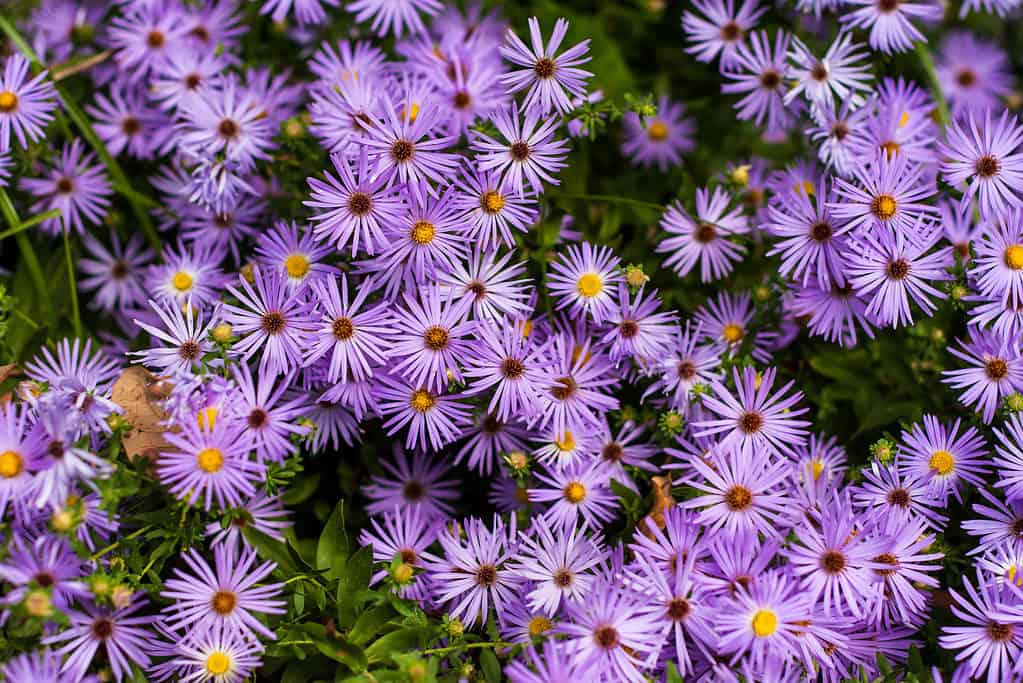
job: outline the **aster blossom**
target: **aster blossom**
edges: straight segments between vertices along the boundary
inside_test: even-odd
[[[503,75],[500,80],[510,95],[527,88],[528,92],[522,104],[523,110],[538,109],[545,117],[553,111],[564,115],[573,109],[571,98],[584,95],[586,80],[593,74],[578,67],[590,60],[588,53],[589,38],[559,54],[556,54],[568,30],[568,21],[563,18],[557,20],[549,42],[544,45],[538,19],[532,16],[529,20],[531,47],[526,45],[510,28],[507,33],[507,44],[501,47],[501,53],[508,61],[523,68]]]

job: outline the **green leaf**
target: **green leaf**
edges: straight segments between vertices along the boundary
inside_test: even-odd
[[[496,655],[492,649],[482,649],[479,659],[480,666],[487,681],[491,683],[499,683],[501,680],[501,668]]]
[[[368,588],[372,572],[372,549],[369,545],[361,548],[345,561],[337,573],[338,583],[337,593],[338,623],[341,628],[348,628],[355,620],[356,596],[358,592]]]
[[[349,639],[356,644],[362,645],[366,643],[379,633],[382,627],[390,620],[397,615],[390,605],[385,604],[366,611],[359,616],[349,633]]]
[[[683,683],[683,679],[679,673],[674,662],[668,659],[666,669],[666,679],[667,683]]]
[[[349,550],[349,543],[345,528],[344,501],[339,501],[327,521],[320,535],[316,550],[316,568],[328,570],[327,578],[337,578],[344,569]]]
[[[432,632],[430,627],[408,627],[393,631],[383,636],[366,648],[365,653],[370,663],[388,660],[392,653],[401,653],[425,647]]]
[[[297,574],[302,572],[299,563],[300,559],[295,552],[283,543],[257,530],[251,526],[247,526],[242,531],[243,535],[263,559],[275,562],[280,570],[287,574]]]

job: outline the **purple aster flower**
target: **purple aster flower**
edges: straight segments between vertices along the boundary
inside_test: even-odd
[[[1004,431],[994,430],[999,439],[995,442],[996,457],[993,462],[998,471],[998,480],[994,486],[1005,489],[1005,496],[1012,500],[1023,499],[1023,417],[1017,414],[1010,416],[1005,424]]]
[[[512,570],[519,578],[531,582],[532,590],[525,595],[531,609],[540,610],[552,617],[557,614],[561,604],[585,602],[590,595],[595,581],[594,569],[604,562],[604,552],[600,545],[573,524],[560,529],[552,529],[545,517],[534,518],[532,526],[520,535]]]
[[[313,232],[317,238],[335,243],[338,251],[344,251],[350,240],[353,256],[358,252],[361,240],[363,250],[370,255],[387,244],[383,229],[385,225],[399,223],[402,212],[403,203],[400,193],[390,186],[390,174],[371,176],[367,154],[364,147],[355,166],[355,160],[333,153],[331,159],[338,178],[328,171],[324,173],[326,182],[313,178],[308,178],[312,196],[304,204],[315,209],[325,209],[310,217],[314,224]]]
[[[36,683],[43,681],[50,683],[95,683],[98,679],[91,677],[84,678],[72,672],[61,674],[62,658],[51,650],[44,649],[21,654],[6,661],[0,668],[0,673],[8,683]]]
[[[995,332],[972,329],[968,341],[958,340],[960,348],[948,347],[949,352],[970,366],[964,369],[943,371],[943,382],[961,391],[959,399],[963,404],[977,409],[982,415],[984,422],[990,424],[1002,399],[1009,394],[1023,390],[1023,360],[1017,343]]]
[[[971,111],[968,116],[952,123],[946,131],[947,141],[940,147],[944,160],[941,166],[942,178],[951,185],[958,186],[970,182],[961,202],[969,204],[977,197],[982,219],[993,218],[1011,207],[1018,207],[1022,203],[1016,189],[1023,181],[1023,155],[1015,152],[1023,138],[1023,132],[1014,116],[1011,120],[1008,110],[1003,110],[1000,118],[992,123],[991,110],[985,110],[983,122]],[[1022,253],[1019,266],[1023,267]]]
[[[852,177],[853,169],[861,165],[863,161],[853,143],[860,136],[874,114],[873,107],[868,106],[854,109],[848,99],[834,109],[821,108],[811,113],[815,124],[805,131],[817,146],[818,158],[836,173],[846,179]]]
[[[448,464],[418,451],[410,458],[400,445],[395,442],[392,461],[382,459],[378,461],[388,476],[373,476],[369,485],[362,486],[362,493],[371,501],[366,509],[369,514],[378,515],[398,508],[420,510],[424,519],[448,518],[455,511],[451,503],[459,498],[457,480],[446,478],[450,471]]]
[[[417,110],[418,114],[412,117],[413,106],[412,95],[409,91],[403,99],[401,109],[397,110],[389,100],[384,100],[384,118],[371,120],[373,125],[368,126],[367,137],[363,143],[369,151],[369,161],[375,175],[391,171],[390,182],[415,183],[428,179],[438,183],[455,173],[459,164],[459,156],[441,151],[457,142],[457,136],[430,136],[439,121],[440,109],[431,105]]]
[[[10,151],[12,137],[16,138],[21,147],[27,147],[30,142],[34,142],[43,138],[45,126],[53,119],[56,93],[53,84],[47,80],[48,73],[44,71],[29,79],[29,61],[19,54],[15,53],[6,58],[0,84],[0,153]]]
[[[285,21],[290,13],[294,13],[296,19],[300,25],[317,25],[323,23],[327,18],[327,12],[323,6],[338,7],[340,4],[340,0],[264,0],[259,14],[269,15],[274,22],[280,23]]]
[[[793,455],[793,449],[806,442],[808,421],[799,419],[809,409],[796,407],[803,397],[801,390],[789,393],[795,384],[792,380],[772,394],[776,373],[776,368],[768,368],[761,377],[753,367],[745,367],[740,375],[739,368],[733,368],[733,376],[736,387],[735,395],[720,381],[713,382],[713,393],[704,397],[703,404],[718,418],[693,423],[698,437],[725,433],[720,443],[721,447],[727,449],[734,445],[744,453],[760,453],[764,451],[785,455]]]
[[[747,536],[729,537],[722,535],[712,536],[705,536],[707,551],[712,561],[704,566],[705,575],[704,580],[709,590],[718,597],[733,597],[742,589],[748,589],[758,584],[762,578],[769,575],[765,573],[779,551],[779,542],[771,538],[766,538],[762,541],[758,536]]]
[[[84,563],[75,553],[66,539],[43,534],[30,542],[14,541],[9,548],[10,553],[0,565],[0,576],[8,585],[2,603],[8,606],[20,604],[31,593],[39,589],[46,591],[48,598],[58,610],[66,611],[75,600],[79,600],[89,594],[83,579],[87,573]]]
[[[457,531],[446,530],[440,534],[438,540],[444,552],[444,559],[429,563],[427,567],[428,575],[437,589],[437,601],[448,604],[450,615],[461,619],[468,628],[487,621],[491,603],[499,612],[505,603],[516,600],[518,577],[507,565],[513,554],[513,542],[516,532],[513,516],[511,526],[507,528],[498,515],[494,516],[493,529],[487,527],[479,518],[469,518],[463,521],[464,542]]]
[[[145,276],[146,285],[152,288],[155,299],[163,301],[172,300],[183,306],[189,299],[196,306],[209,305],[220,297],[219,289],[226,285],[228,279],[218,266],[223,257],[215,251],[213,244],[202,245],[196,244],[186,246],[179,243],[176,250],[171,244],[165,245],[163,251],[164,263],[150,266]]]
[[[505,422],[492,413],[481,413],[475,414],[472,426],[463,431],[462,438],[469,437],[455,456],[455,463],[459,464],[467,460],[470,469],[488,476],[500,461],[503,454],[528,450],[526,440],[531,434],[519,424]]]
[[[166,663],[178,673],[180,681],[212,681],[216,683],[242,683],[250,678],[262,663],[260,658],[263,648],[259,642],[235,631],[218,629],[212,629],[186,637],[174,643],[174,657]]]
[[[686,48],[686,52],[693,55],[701,62],[710,62],[720,54],[722,67],[734,65],[736,59],[736,50],[743,42],[748,32],[755,27],[758,20],[768,8],[759,8],[756,0],[743,0],[737,12],[735,6],[735,0],[694,0],[693,5],[699,14],[687,11],[683,14],[682,25],[690,44]]]
[[[803,93],[813,107],[833,111],[837,102],[843,104],[848,103],[851,108],[856,108],[863,104],[864,98],[859,91],[869,92],[871,76],[868,65],[861,61],[869,55],[866,51],[860,51],[861,45],[852,42],[851,32],[841,32],[828,49],[823,58],[818,59],[798,37],[794,37],[788,56],[792,63],[789,76],[797,82],[785,95],[786,105]]]
[[[525,264],[521,262],[508,264],[517,253],[511,250],[498,258],[496,251],[481,251],[477,246],[464,262],[455,258],[448,266],[448,270],[438,274],[440,290],[462,300],[471,309],[473,316],[477,321],[485,319],[499,319],[504,316],[516,317],[528,315],[532,310],[528,303],[531,280],[520,277],[526,273]]]
[[[183,118],[178,127],[178,145],[180,149],[202,159],[210,159],[219,153],[242,170],[248,170],[256,160],[268,158],[268,150],[272,143],[272,131],[264,109],[251,90],[242,87],[236,78],[228,77],[219,87],[204,90],[181,114]]]
[[[128,80],[135,83],[145,82],[152,73],[166,63],[168,53],[181,46],[190,27],[186,25],[181,7],[160,2],[140,3],[135,11],[124,13],[113,18],[104,33],[104,44],[114,50],[114,59],[117,64],[119,73],[125,74]]]
[[[558,298],[558,310],[569,308],[570,312],[588,314],[596,323],[600,323],[612,316],[617,305],[617,285],[624,281],[618,268],[620,261],[609,247],[592,245],[587,241],[580,245],[569,245],[562,257],[552,263],[549,278],[549,291]]]
[[[698,384],[710,384],[722,376],[714,370],[720,365],[720,349],[713,345],[701,345],[701,324],[688,320],[684,330],[677,326],[671,346],[659,359],[657,366],[651,370],[659,376],[645,394],[644,398],[655,390],[668,396],[672,406],[684,415],[688,413],[694,387]]]
[[[537,219],[536,200],[513,195],[512,180],[506,175],[502,180],[500,173],[489,171],[480,172],[473,164],[467,164],[468,168],[460,178],[457,185],[458,191],[452,198],[453,203],[464,213],[470,224],[466,229],[464,237],[484,250],[503,245],[509,247],[515,247],[514,231],[525,233]]]
[[[597,353],[588,340],[577,346],[566,334],[557,334],[549,348],[552,362],[549,375],[552,379],[545,394],[541,394],[541,414],[535,421],[538,429],[550,427],[556,435],[563,435],[566,430],[584,433],[600,426],[600,414],[619,408],[619,399],[605,393],[618,384],[619,378],[612,373],[612,367],[606,356]]]
[[[65,339],[57,343],[57,358],[44,346],[37,357],[25,364],[28,377],[39,382],[47,382],[55,395],[66,398],[76,411],[75,418],[81,420],[80,427],[102,433],[109,433],[110,429],[107,419],[110,415],[121,410],[110,398],[110,391],[122,367],[98,349],[94,354],[91,339],[83,345],[78,338],[72,341]]]
[[[905,473],[930,482],[931,487],[944,504],[951,494],[961,503],[963,486],[967,483],[979,487],[983,485],[983,477],[990,469],[987,463],[987,443],[974,427],[970,427],[959,434],[960,420],[956,419],[950,426],[944,426],[934,415],[924,415],[921,424],[914,424],[911,431],[903,434],[898,463]]]
[[[157,466],[157,472],[160,479],[175,496],[193,505],[201,498],[204,509],[209,510],[213,502],[219,507],[237,507],[256,494],[255,484],[262,480],[265,470],[263,465],[249,459],[252,443],[244,422],[222,417],[207,428],[201,426],[198,420],[185,420],[179,432],[165,432],[165,438],[173,450],[161,451]]]
[[[950,609],[957,618],[969,625],[959,626],[943,626],[939,642],[943,648],[962,651],[957,654],[956,660],[966,662],[965,666],[969,671],[971,680],[981,678],[986,672],[989,683],[1008,680],[1023,648],[1023,632],[1017,623],[1001,620],[1000,615],[1006,611],[1006,601],[1015,602],[1010,592],[985,576],[978,569],[976,589],[967,577],[962,583],[968,600],[962,593],[950,590],[953,600]]]
[[[558,631],[568,637],[566,646],[579,666],[585,671],[603,672],[592,677],[606,676],[608,680],[642,683],[648,680],[643,672],[650,666],[662,625],[643,609],[643,605],[614,584],[601,582],[593,586],[588,600],[582,603],[567,603],[566,622],[558,626]]]
[[[532,194],[542,194],[544,182],[559,186],[560,182],[554,175],[566,166],[564,160],[569,150],[569,143],[565,140],[555,140],[554,135],[559,125],[557,115],[543,120],[538,109],[528,109],[521,120],[513,105],[495,110],[491,121],[506,141],[502,143],[481,132],[475,132],[470,145],[476,156],[475,160],[479,171],[492,171],[500,176],[502,183],[507,183],[516,189],[520,198],[526,194],[525,186],[527,181]]]
[[[963,19],[971,12],[988,13],[1003,17],[1018,8],[1020,4],[1019,0],[964,0],[960,8],[959,18]]]
[[[194,106],[203,88],[219,88],[221,76],[226,72],[228,59],[226,55],[210,51],[199,51],[189,48],[182,47],[168,52],[165,62],[157,66],[149,90],[150,97],[164,110],[183,110]]]
[[[389,352],[396,362],[390,371],[402,377],[403,381],[437,392],[446,387],[450,381],[462,382],[461,367],[469,349],[469,341],[465,338],[475,328],[475,322],[467,320],[468,302],[455,299],[451,294],[443,297],[438,286],[420,293],[419,301],[406,293],[404,297],[405,309],[397,309],[392,345]]]
[[[405,443],[408,448],[430,448],[437,450],[459,438],[462,433],[462,429],[469,421],[469,407],[460,401],[458,395],[447,395],[434,392],[421,385],[411,385],[403,378],[387,375],[381,379],[382,385],[377,388],[377,409],[385,419],[383,426],[390,436],[409,425]]]
[[[542,656],[532,647],[526,647],[525,657],[511,661],[503,671],[511,683],[546,683],[580,681],[587,676],[580,668],[575,657],[569,653],[569,646],[558,640],[548,639],[543,642]]]
[[[349,154],[356,150],[349,147],[350,143],[358,143],[360,152],[369,130],[382,111],[383,94],[377,90],[377,79],[354,79],[338,82],[328,89],[317,88],[312,91],[312,102],[309,109],[311,118],[310,131],[321,140],[321,144],[332,153]]]
[[[944,237],[951,243],[960,261],[967,264],[972,259],[971,247],[978,237],[982,234],[984,226],[974,221],[974,209],[971,203],[947,199],[938,201],[938,206],[940,213],[939,223],[942,227]]]
[[[500,53],[505,59],[522,68],[503,75],[500,80],[509,95],[530,88],[522,104],[523,111],[535,110],[545,117],[553,111],[562,114],[568,114],[573,108],[570,97],[582,97],[585,93],[587,79],[594,74],[577,67],[590,61],[588,53],[589,39],[584,40],[559,55],[555,54],[566,36],[569,23],[563,17],[557,20],[549,42],[544,45],[538,19],[532,16],[529,20],[531,47],[526,45],[509,27],[506,34],[506,45],[501,47]]]
[[[436,105],[442,109],[447,120],[447,131],[453,135],[467,135],[470,127],[478,120],[489,118],[490,113],[497,108],[506,107],[509,100],[497,78],[502,70],[499,64],[479,61],[472,64],[472,68],[467,68],[472,59],[463,60],[456,52],[449,62],[448,78],[435,78],[438,88],[435,94]]]
[[[88,305],[92,308],[112,312],[128,309],[142,303],[145,299],[145,292],[142,286],[142,271],[153,259],[154,253],[145,246],[142,234],[134,233],[124,245],[115,230],[110,231],[111,245],[109,249],[90,233],[86,233],[81,236],[83,246],[87,254],[77,260],[77,268],[86,275],[77,283],[81,290],[94,292]]]
[[[979,492],[984,501],[972,505],[975,516],[962,522],[962,526],[970,535],[980,537],[978,547],[970,551],[971,556],[998,548],[1003,548],[1015,551],[1023,550],[1023,500],[1010,499],[1006,501],[999,500],[985,488],[979,488]]]
[[[55,653],[60,656],[68,656],[61,668],[61,673],[68,674],[74,680],[80,680],[88,669],[98,649],[102,646],[116,681],[120,681],[133,675],[134,667],[146,668],[150,662],[149,656],[151,636],[150,625],[158,619],[153,616],[135,616],[147,603],[140,592],[132,595],[127,605],[113,608],[97,605],[89,601],[81,602],[81,609],[69,609],[66,613],[70,626],[57,634],[43,638],[43,644],[63,644]]]
[[[724,290],[714,299],[710,300],[695,313],[695,321],[700,325],[699,331],[702,335],[702,340],[726,345],[730,355],[736,355],[750,335],[750,326],[753,320],[754,312],[750,295],[745,292],[733,295]],[[766,363],[770,361],[771,355],[767,348],[773,334],[761,331],[753,335],[753,357],[760,362]]]
[[[95,121],[94,127],[96,132],[103,141],[111,154],[118,155],[126,152],[131,156],[142,159],[151,159],[164,144],[173,131],[167,119],[157,111],[149,108],[140,93],[128,89],[124,98],[116,89],[111,89],[109,98],[101,94],[96,95],[96,104],[86,108],[87,112]]]
[[[424,514],[424,508],[417,506],[407,506],[394,509],[370,520],[371,528],[363,528],[359,538],[359,544],[372,546],[374,561],[388,566],[396,559],[414,569],[422,569],[426,559],[431,558],[427,550],[438,538],[442,525],[436,517]],[[426,582],[423,577],[416,577],[416,582],[405,587],[402,593],[405,597],[418,596],[418,591],[410,590]],[[389,574],[388,569],[380,569],[371,579],[371,584],[376,584],[384,580]]]
[[[869,338],[874,338],[872,323],[866,316],[867,301],[852,290],[850,286],[839,287],[834,285],[824,288],[819,288],[812,283],[795,289],[792,311],[794,315],[807,318],[807,328],[812,335],[822,337],[831,342],[837,342],[840,346],[852,347],[857,345],[857,332],[860,327]]]
[[[305,417],[312,423],[313,427],[310,438],[310,444],[313,452],[322,452],[329,443],[332,449],[338,450],[342,442],[351,447],[361,435],[359,422],[346,406],[329,399],[325,395],[306,409]]]
[[[288,519],[288,513],[280,497],[272,496],[260,492],[241,506],[228,511],[223,518],[223,522],[211,522],[206,527],[206,536],[212,538],[211,547],[215,548],[220,545],[225,545],[233,549],[249,545],[242,532],[244,528],[252,528],[281,542],[285,541],[283,531],[291,527],[291,523]]]
[[[258,264],[267,272],[276,270],[285,278],[285,282],[291,290],[299,290],[313,282],[335,277],[339,272],[337,268],[325,262],[326,258],[334,252],[331,246],[320,244],[309,229],[305,228],[300,231],[298,225],[294,222],[278,221],[274,228],[263,235],[255,250]]]
[[[400,39],[406,30],[412,35],[423,33],[426,29],[419,12],[433,17],[445,6],[438,0],[355,0],[345,5],[347,11],[354,14],[357,22],[362,23],[372,19],[370,29],[381,37],[393,32],[396,38]]]
[[[159,317],[162,327],[157,327],[136,319],[133,322],[148,333],[154,341],[159,340],[167,344],[140,351],[133,352],[129,355],[137,356],[144,365],[165,372],[172,371],[187,371],[202,361],[203,356],[212,350],[213,345],[209,338],[209,333],[217,321],[213,316],[206,322],[201,311],[196,312],[189,301],[182,307],[172,303],[160,303],[150,300],[149,304]]]
[[[851,287],[859,296],[871,298],[865,312],[868,318],[877,320],[880,324],[895,327],[912,324],[911,298],[929,317],[937,308],[932,299],[944,299],[945,294],[931,285],[931,282],[950,280],[952,276],[947,269],[953,265],[952,247],[943,247],[935,251],[929,251],[941,238],[940,231],[919,219],[912,233],[916,238],[885,230],[874,233],[864,232],[851,239],[848,246],[849,261],[847,273]]]
[[[657,101],[657,116],[641,119],[637,113],[629,111],[623,118],[624,140],[621,150],[637,165],[643,167],[657,166],[663,173],[671,167],[681,166],[682,154],[692,151],[695,147],[693,135],[696,129],[693,120],[685,116],[685,105],[662,95]]]
[[[52,235],[59,234],[62,229],[73,230],[80,235],[86,232],[86,225],[101,223],[110,204],[111,187],[100,164],[92,165],[97,160],[93,152],[86,153],[80,139],[76,138],[69,144],[64,145],[60,158],[49,170],[46,177],[37,179],[25,178],[20,179],[20,186],[38,199],[32,206],[33,213],[59,209],[62,215],[42,221],[39,228]]]
[[[0,153],[0,188],[8,186],[11,174],[10,169],[13,165],[13,159],[9,153]]]
[[[673,268],[680,277],[686,277],[699,263],[701,280],[705,283],[726,277],[746,252],[746,248],[730,240],[731,236],[748,233],[749,227],[740,205],[729,211],[730,195],[719,185],[711,196],[708,188],[699,188],[696,192],[696,217],[692,218],[679,200],[670,205],[660,221],[660,227],[672,236],[661,241],[656,248],[657,253],[670,253],[663,265]]]
[[[353,44],[348,40],[339,40],[335,47],[325,41],[309,61],[309,70],[322,81],[330,83],[364,80],[375,82],[381,74],[387,58],[382,50],[368,41],[358,41]]]
[[[190,549],[180,556],[192,573],[176,567],[172,578],[167,580],[160,596],[175,601],[163,610],[165,623],[171,629],[192,632],[214,631],[252,638],[257,636],[274,639],[276,634],[256,618],[256,614],[285,614],[285,603],[281,598],[283,583],[273,583],[258,585],[272,573],[277,565],[269,561],[259,565],[255,550],[239,549],[223,544],[214,548],[214,563],[212,567],[196,550]]]
[[[870,467],[862,470],[863,482],[853,490],[854,501],[867,518],[871,518],[887,531],[904,527],[918,521],[933,529],[941,529],[947,521],[946,517],[936,511],[944,507],[944,500],[930,484],[929,478],[920,478],[916,472],[898,468],[896,464],[882,465],[874,461]]]
[[[623,282],[618,283],[618,306],[605,320],[611,327],[600,342],[610,345],[609,356],[613,362],[619,363],[626,358],[631,358],[638,364],[644,366],[659,361],[673,342],[673,337],[678,327],[676,312],[657,312],[662,304],[654,289],[644,301],[644,287],[636,291],[634,298],[630,298],[627,285]]]
[[[229,254],[235,264],[241,263],[241,247],[261,230],[267,219],[267,202],[261,198],[251,195],[244,195],[222,210],[218,210],[211,205],[190,202],[177,211],[181,223],[178,232],[180,239],[196,247],[202,247],[218,254]]]
[[[580,516],[588,528],[599,529],[613,518],[618,501],[610,489],[608,479],[602,463],[594,459],[587,463],[578,460],[564,467],[551,469],[536,475],[539,486],[527,490],[530,502],[553,503],[544,515],[553,525],[563,530],[577,524]]]
[[[1023,306],[1023,214],[1018,210],[1013,210],[1001,215],[998,224],[993,226],[985,226],[979,243],[975,244],[976,258],[968,273],[982,296],[991,299],[1001,299],[1007,307],[1016,308]]]
[[[908,154],[889,155],[881,151],[870,165],[857,167],[853,171],[859,186],[837,177],[834,180],[835,201],[827,203],[833,217],[841,221],[847,221],[850,228],[861,227],[869,230],[875,226],[881,226],[903,234],[911,238],[915,237],[913,230],[920,222],[923,217],[937,213],[937,208],[922,202],[934,194],[936,190],[933,182],[927,183],[924,178],[925,167],[911,162]]]
[[[1000,100],[1010,92],[1012,87],[1011,68],[1005,52],[992,42],[981,40],[968,31],[949,31],[943,42],[941,51],[935,61],[942,92],[948,100],[954,116],[969,112],[981,113],[987,110],[996,110],[1001,104]]]
[[[306,341],[304,366],[308,366],[329,355],[328,382],[364,381],[372,377],[372,367],[383,364],[394,349],[390,346],[394,322],[386,304],[365,305],[365,300],[375,289],[372,279],[362,282],[355,296],[350,299],[347,275],[342,273],[340,283],[333,277],[313,282],[312,290],[320,307],[320,319],[313,331],[312,341]]]
[[[929,606],[929,592],[923,589],[937,587],[940,582],[931,574],[940,570],[940,564],[931,564],[945,556],[939,552],[923,552],[930,549],[935,539],[934,534],[927,534],[925,524],[919,520],[910,520],[892,535],[880,537],[880,553],[866,564],[873,572],[873,579],[877,586],[874,603],[871,607],[875,614],[874,622],[888,628],[893,624],[906,624],[918,627],[922,622]]]
[[[277,377],[266,375],[254,378],[248,364],[240,364],[232,371],[239,391],[232,397],[231,409],[236,412],[239,418],[244,419],[246,436],[251,437],[256,461],[283,462],[299,449],[291,437],[307,435],[308,428],[296,422],[308,407],[308,396],[301,393],[285,396],[294,381],[291,375],[285,375],[276,387]]]
[[[515,416],[531,417],[539,411],[541,393],[549,388],[549,379],[553,364],[546,353],[546,344],[539,343],[534,335],[525,334],[523,324],[494,320],[477,323],[474,330],[475,343],[469,347],[464,374],[473,381],[466,394],[471,395],[493,390],[487,410],[501,420],[508,420]]]
[[[940,20],[942,16],[942,8],[929,0],[921,0],[917,2],[901,0],[846,0],[846,4],[860,9],[853,9],[841,17],[841,22],[851,28],[869,29],[870,33],[868,41],[872,49],[879,50],[887,54],[907,51],[912,48],[914,42],[927,42],[926,37],[911,23],[910,18],[919,19],[927,22]]]
[[[766,31],[755,32],[750,35],[748,43],[740,43],[735,50],[735,62],[723,68],[723,76],[732,81],[722,84],[722,94],[739,94],[743,96],[735,105],[739,120],[753,120],[757,126],[765,127],[765,136],[774,137],[786,131],[792,118],[792,112],[785,107],[784,100],[786,81],[790,76],[786,56],[791,38],[790,34],[780,30],[776,33],[773,51]]]
[[[234,286],[228,286],[228,291],[238,299],[242,306],[226,304],[224,308],[224,320],[231,324],[235,333],[245,336],[231,348],[231,352],[247,361],[262,349],[259,368],[261,374],[282,375],[299,368],[302,363],[302,355],[308,333],[312,330],[311,305],[305,301],[303,291],[289,291],[285,277],[275,272],[264,273],[256,267],[252,274],[255,287],[243,276],[239,277],[241,290]]]
[[[42,397],[36,405],[38,416],[36,428],[44,431],[45,457],[36,464],[37,470],[33,484],[36,506],[40,508],[46,506],[54,508],[64,503],[74,489],[77,482],[83,482],[93,487],[93,480],[109,476],[114,469],[110,463],[85,447],[77,445],[83,431],[83,424],[73,408],[70,397],[48,394]]]
[[[704,493],[681,504],[685,508],[702,510],[697,522],[713,532],[723,532],[732,537],[753,533],[761,533],[767,536],[779,536],[788,525],[790,499],[782,493],[781,484],[786,481],[790,473],[789,463],[780,459],[774,462],[764,455],[735,450],[713,452],[708,459],[694,458],[691,463],[695,474],[686,483]]]
[[[800,281],[805,286],[811,277],[815,276],[819,287],[824,290],[833,284],[841,286],[845,283],[844,263],[840,249],[842,242],[840,236],[849,229],[836,224],[829,207],[827,181],[821,178],[814,193],[795,193],[782,202],[772,202],[769,207],[770,221],[764,229],[780,239],[767,255],[781,255],[782,261],[779,271],[781,275]]]

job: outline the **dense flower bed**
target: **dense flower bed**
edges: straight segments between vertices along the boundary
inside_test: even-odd
[[[106,681],[492,681],[1009,681],[1023,678],[1023,130],[1018,117],[1018,0],[836,0],[597,3],[539,0],[502,6],[422,0],[45,0],[4,4],[0,85],[0,241],[8,267],[0,275],[0,680],[14,683]]]

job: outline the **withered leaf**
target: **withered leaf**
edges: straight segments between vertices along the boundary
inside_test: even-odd
[[[649,527],[649,520],[658,528],[663,530],[665,526],[664,512],[676,504],[671,494],[671,477],[656,476],[651,478],[653,499],[651,510],[641,523],[641,531],[652,539],[653,533]]]
[[[131,431],[122,437],[122,443],[127,456],[133,459],[139,456],[154,459],[161,450],[171,448],[163,436],[167,429],[162,423],[167,417],[166,412],[162,410],[156,402],[166,394],[169,385],[140,366],[132,366],[122,372],[112,389],[112,401],[123,409],[123,417],[131,426]]]

